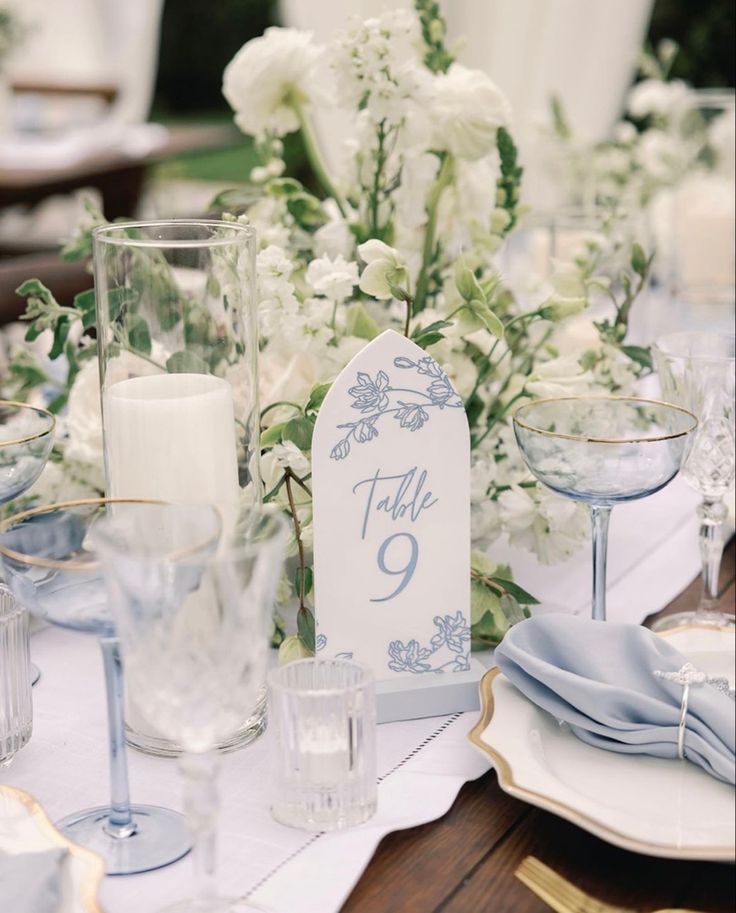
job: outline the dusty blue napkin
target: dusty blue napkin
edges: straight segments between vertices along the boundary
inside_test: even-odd
[[[62,868],[69,851],[65,849],[54,849],[46,851],[15,854],[0,853],[0,910],[16,913],[56,913],[60,906],[62,895],[61,891]]]
[[[510,628],[494,655],[501,671],[530,700],[567,724],[578,738],[597,747],[625,753],[643,753],[665,758],[676,758],[683,685],[654,673],[677,673],[688,660],[664,639],[637,625],[593,621],[563,614],[540,616],[523,621]],[[736,728],[734,700],[711,684],[704,683],[690,685],[683,755],[712,775],[733,785],[736,779],[734,763]]]

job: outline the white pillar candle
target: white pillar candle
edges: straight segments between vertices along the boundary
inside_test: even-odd
[[[136,377],[112,384],[105,392],[103,401],[107,469],[109,496],[158,499],[172,502],[205,503],[226,507],[236,505],[239,495],[235,423],[232,392],[228,382],[210,375],[178,373]]]

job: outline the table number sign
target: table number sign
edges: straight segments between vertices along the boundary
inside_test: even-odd
[[[379,718],[385,720],[429,715],[477,706],[477,672],[470,665],[470,573],[469,430],[463,402],[437,361],[409,340],[390,329],[366,346],[337,377],[320,409],[312,445],[314,512],[315,591],[318,652],[354,659],[371,667],[377,677]]]

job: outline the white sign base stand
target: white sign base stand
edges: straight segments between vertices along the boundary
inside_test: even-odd
[[[425,674],[404,678],[396,678],[376,682],[377,723],[384,723],[452,714],[458,712],[479,710],[479,682],[487,669],[475,659],[471,658],[469,671],[446,674]]]

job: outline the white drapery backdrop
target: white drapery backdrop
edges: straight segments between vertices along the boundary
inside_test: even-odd
[[[450,47],[462,41],[459,57],[464,65],[486,71],[506,94],[513,108],[513,131],[528,171],[534,168],[535,139],[539,123],[548,119],[550,97],[554,94],[561,98],[575,131],[582,141],[606,138],[621,112],[625,94],[634,76],[638,50],[643,44],[654,0],[464,0],[450,0],[443,5]],[[280,14],[284,25],[312,31],[317,41],[325,41],[353,15],[363,18],[397,7],[412,8],[410,0],[280,0]],[[320,113],[317,128],[331,166],[337,163],[337,146],[345,131],[338,113]]]

